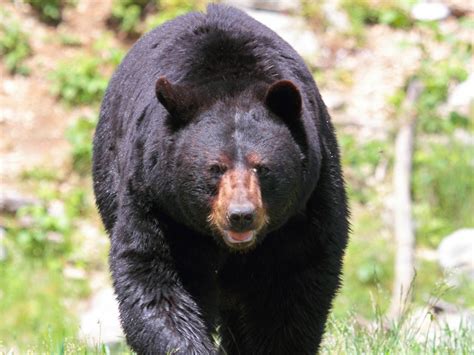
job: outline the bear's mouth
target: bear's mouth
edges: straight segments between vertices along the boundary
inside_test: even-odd
[[[227,240],[231,243],[238,243],[236,244],[244,243],[248,242],[254,239],[255,232],[253,230],[242,232],[231,231],[229,230],[224,233]]]
[[[255,243],[257,234],[255,230],[251,230],[242,232],[240,232],[229,230],[224,230],[223,232],[224,236],[224,240],[227,245],[233,248],[242,249],[249,247]]]

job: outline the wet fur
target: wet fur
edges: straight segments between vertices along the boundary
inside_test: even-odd
[[[348,214],[338,149],[332,124],[311,75],[301,59],[290,46],[268,29],[238,10],[222,6],[208,6],[207,14],[191,13],[156,28],[136,43],[114,74],[104,98],[94,141],[94,188],[101,217],[111,238],[110,265],[124,330],[129,345],[139,354],[181,353],[186,354],[314,354],[318,349],[333,299],[340,284],[343,256],[347,241]],[[208,171],[204,169],[207,151],[209,155],[223,145],[220,135],[230,134],[238,130],[242,134],[227,145],[232,162],[239,160],[237,150],[256,141],[264,157],[277,165],[279,188],[271,190],[271,185],[260,184],[262,196],[270,196],[266,202],[271,207],[266,211],[269,229],[254,249],[246,253],[232,253],[209,227],[209,211],[201,207],[217,196]],[[295,121],[270,117],[262,107],[267,86],[281,79],[290,80],[302,95],[301,120]],[[161,76],[187,90],[186,106],[177,106],[181,120],[174,120],[157,97],[157,81]],[[221,133],[211,131],[229,112],[243,119],[224,121]],[[221,349],[216,349],[211,336],[218,325],[222,340]],[[265,139],[265,132],[272,132],[272,139]],[[173,100],[173,95],[162,99]]]

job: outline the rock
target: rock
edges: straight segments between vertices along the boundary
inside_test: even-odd
[[[46,240],[49,242],[58,244],[62,244],[64,241],[64,236],[62,233],[51,231],[50,231],[46,233]]]
[[[454,130],[453,135],[453,136],[456,141],[466,145],[466,149],[472,149],[472,146],[474,146],[474,134],[471,133],[463,129],[458,128]],[[474,113],[474,106],[473,108],[473,115]]]
[[[447,110],[450,112],[456,112],[467,117],[472,117],[472,114],[474,114],[474,74],[470,74],[467,80],[461,83],[454,88],[450,94],[448,99],[447,106]]]
[[[431,2],[427,3],[425,2],[421,2],[414,5],[411,11],[411,14],[414,19],[422,21],[438,21],[442,20],[446,18],[450,15],[450,11],[448,7],[444,4],[439,2]]]
[[[345,101],[341,94],[340,94],[333,92],[321,90],[321,95],[324,99],[324,101],[329,111],[330,112],[339,110],[343,109],[345,105]]]
[[[443,239],[438,248],[438,259],[441,266],[446,272],[456,274],[467,274],[470,278],[474,279],[474,228],[466,229],[468,228],[458,230]]]
[[[119,319],[118,305],[112,288],[110,287],[99,290],[95,293],[90,302],[88,309],[80,316],[80,338],[89,344],[95,345],[104,343],[105,344],[112,344],[122,342],[124,338]]]
[[[469,15],[474,13],[474,2],[472,1],[460,0],[443,0],[443,4],[444,3],[449,7],[450,11],[453,16],[458,17],[469,16]]]
[[[107,252],[109,245],[109,241],[107,236],[103,230],[96,223],[86,220],[77,221],[76,226],[77,234],[81,241],[81,249],[77,251],[78,255],[83,258],[90,260],[104,260],[104,256],[108,253]]]
[[[65,206],[63,201],[58,200],[54,200],[49,203],[48,208],[48,213],[51,217],[58,218],[62,218],[65,216],[66,212]]]
[[[11,192],[8,193],[0,192],[0,213],[9,213],[13,214],[17,212],[20,208],[31,205],[40,204],[39,200],[32,198],[23,196],[17,193]]]
[[[64,267],[63,272],[64,277],[69,279],[80,280],[84,280],[88,277],[84,269],[68,265]]]

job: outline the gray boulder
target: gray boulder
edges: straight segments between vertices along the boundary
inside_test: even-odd
[[[467,228],[458,230],[444,238],[441,242],[438,248],[438,260],[440,265],[446,273],[455,274],[466,274],[472,279],[474,279],[474,228]]]
[[[474,115],[474,74],[470,74],[467,80],[466,80],[455,87],[450,94],[448,99],[447,106],[448,111],[454,111],[467,117]]]

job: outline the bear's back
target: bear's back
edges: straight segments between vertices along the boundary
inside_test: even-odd
[[[154,87],[157,79],[164,75],[170,82],[190,84],[208,92],[226,92],[239,91],[260,81],[269,84],[280,79],[293,79],[298,84],[305,85],[314,82],[302,59],[288,44],[272,31],[238,9],[221,5],[209,5],[206,13],[195,12],[181,16],[158,27],[146,34],[134,45],[118,68],[111,81],[104,100],[103,109],[113,105],[117,114],[111,115],[116,119],[124,113],[127,119],[141,113],[147,104],[156,104]],[[126,95],[117,97],[117,93],[126,93]],[[130,111],[131,107],[135,111],[135,115]]]

